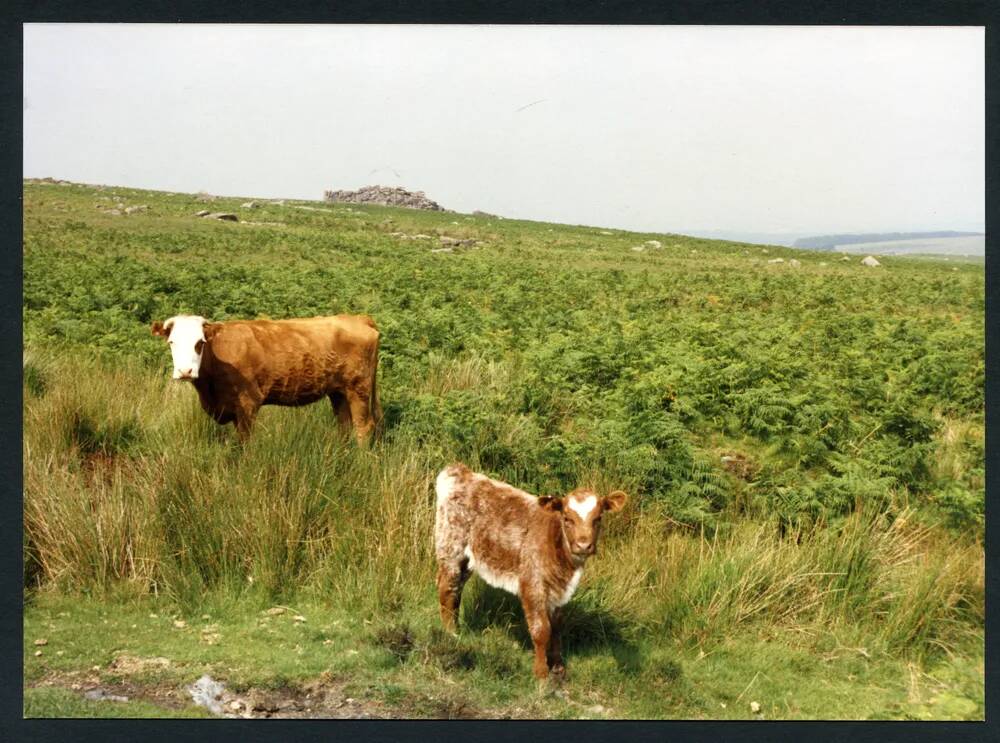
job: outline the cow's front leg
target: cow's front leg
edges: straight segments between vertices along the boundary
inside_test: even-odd
[[[258,402],[249,395],[240,395],[237,403],[235,415],[235,425],[237,433],[241,441],[244,442],[249,438],[251,432],[260,406]]]

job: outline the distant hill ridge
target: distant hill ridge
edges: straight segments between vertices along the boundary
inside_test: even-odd
[[[904,232],[830,235],[801,238],[794,241],[792,247],[824,250],[830,250],[839,245],[934,238],[970,237],[983,235],[985,233],[977,232],[942,231],[932,231],[930,232]]]

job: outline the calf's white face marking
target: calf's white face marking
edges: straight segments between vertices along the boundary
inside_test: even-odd
[[[200,316],[181,315],[169,319],[164,324],[164,328],[168,333],[168,339],[174,366],[173,379],[198,379],[199,372],[205,340],[204,327],[205,319]]]
[[[585,523],[591,512],[597,506],[597,497],[594,495],[590,495],[581,501],[574,498],[568,498],[568,504],[569,508],[576,512]]]

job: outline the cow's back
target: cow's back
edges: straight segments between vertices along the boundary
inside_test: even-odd
[[[282,320],[235,321],[223,323],[212,340],[212,352],[221,365],[237,371],[237,376],[256,386],[263,395],[265,404],[299,405],[309,403],[368,378],[377,362],[378,334],[371,319],[364,316],[341,315],[337,316]]]

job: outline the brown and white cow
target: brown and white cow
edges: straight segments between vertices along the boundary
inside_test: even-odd
[[[211,322],[200,316],[179,315],[162,322],[153,322],[152,332],[167,339],[173,358],[173,379],[190,381],[197,391],[203,409],[219,424],[234,423],[240,439],[247,439],[261,405],[300,406],[328,397],[340,424],[348,428],[353,422],[359,442],[367,441],[381,416],[376,387],[379,341],[379,332],[370,316],[343,315],[297,319]]]
[[[435,530],[438,593],[442,620],[447,630],[455,632],[463,585],[473,571],[489,584],[519,596],[534,646],[534,675],[540,679],[565,673],[561,653],[561,608],[570,600],[578,584],[587,558],[595,553],[604,511],[620,511],[626,500],[626,493],[617,490],[603,497],[588,489],[577,489],[565,497],[536,496],[473,471],[461,464],[453,464],[440,472],[436,481],[437,504]]]

